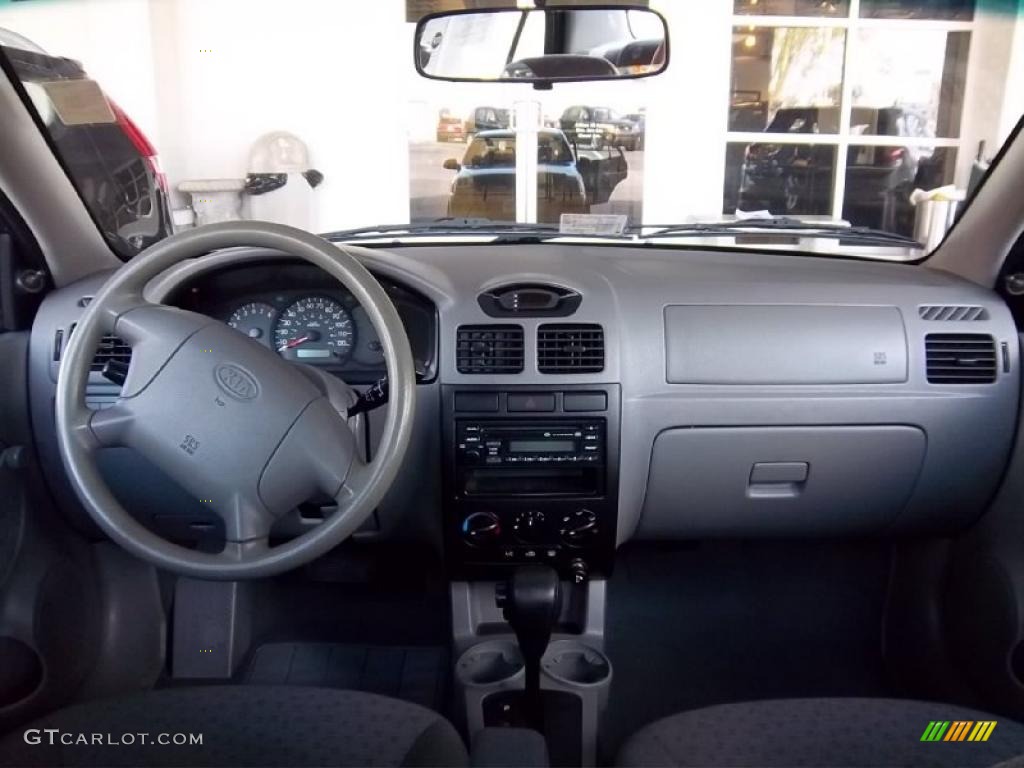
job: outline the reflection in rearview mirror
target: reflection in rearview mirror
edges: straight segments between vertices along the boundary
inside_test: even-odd
[[[601,7],[590,8],[522,10],[459,11],[430,15],[419,22],[416,33],[416,64],[418,72],[429,78],[460,81],[505,81],[547,84],[560,81],[623,79],[651,76],[662,72],[668,64],[668,34],[664,19],[656,12],[646,9]]]

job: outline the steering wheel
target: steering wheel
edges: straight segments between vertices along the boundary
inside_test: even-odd
[[[89,304],[70,339],[59,372],[55,413],[60,450],[70,483],[89,514],[104,532],[129,552],[163,569],[202,579],[229,580],[266,577],[307,563],[341,543],[368,518],[398,474],[413,425],[416,371],[402,322],[383,288],[349,251],[296,228],[260,222],[227,222],[176,234],[154,245],[115,272]],[[364,463],[345,418],[332,404],[328,378],[284,361],[276,353],[222,323],[204,315],[147,301],[142,295],[148,282],[175,264],[227,247],[262,246],[304,259],[337,278],[365,310],[380,338],[390,379],[390,403],[379,447],[372,461]],[[115,498],[97,469],[96,452],[110,446],[127,446],[148,459],[223,519],[226,542],[221,553],[199,552],[165,540],[136,521]],[[94,352],[104,332],[117,335],[132,347],[132,358],[119,401],[104,410],[90,410],[85,403],[85,391]],[[285,543],[270,547],[269,534],[274,522],[302,502],[326,494],[337,502],[337,511],[314,528]]]

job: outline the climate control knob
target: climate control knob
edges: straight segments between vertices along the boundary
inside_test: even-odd
[[[475,546],[481,546],[496,543],[501,535],[501,521],[495,514],[488,512],[476,512],[467,516],[463,521],[461,527],[462,536],[467,542]]]
[[[597,515],[589,509],[583,508],[563,516],[560,522],[560,535],[563,541],[570,546],[579,547],[586,546],[597,534],[599,530]]]
[[[521,542],[529,544],[543,543],[545,515],[539,510],[528,510],[517,514],[513,522],[513,533]]]

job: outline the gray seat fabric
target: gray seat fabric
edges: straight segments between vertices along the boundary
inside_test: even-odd
[[[463,766],[469,762],[464,744],[450,723],[436,713],[411,703],[367,693],[306,687],[252,686],[203,686],[160,690],[126,698],[94,701],[61,710],[8,735],[0,744],[0,764],[22,766],[53,765],[166,766]],[[202,734],[202,745],[141,744],[140,733],[155,741],[163,734]],[[88,743],[94,733],[123,743],[118,746]],[[26,744],[25,729],[37,729],[43,744]],[[44,729],[59,729],[61,735],[51,747]],[[125,734],[136,734],[133,745],[124,745]],[[86,743],[74,743],[84,734]],[[74,742],[61,745],[60,738]]]
[[[905,700],[854,698],[771,700],[717,706],[686,712],[660,720],[640,730],[621,747],[617,764],[629,768],[643,766],[762,766],[856,766],[860,768],[879,766],[991,766],[1024,753],[1024,725],[981,712],[943,704]],[[987,742],[920,741],[930,721],[975,721],[997,721]]]

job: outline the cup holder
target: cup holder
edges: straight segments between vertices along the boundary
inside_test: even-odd
[[[542,669],[549,677],[569,687],[588,687],[604,685],[610,680],[612,673],[611,663],[605,655],[599,651],[583,644],[572,640],[562,640],[551,643],[542,661]]]
[[[502,640],[494,640],[481,643],[466,650],[459,659],[456,665],[456,676],[463,685],[475,687],[495,686],[512,680],[523,675],[524,663],[518,647],[514,642]]]

